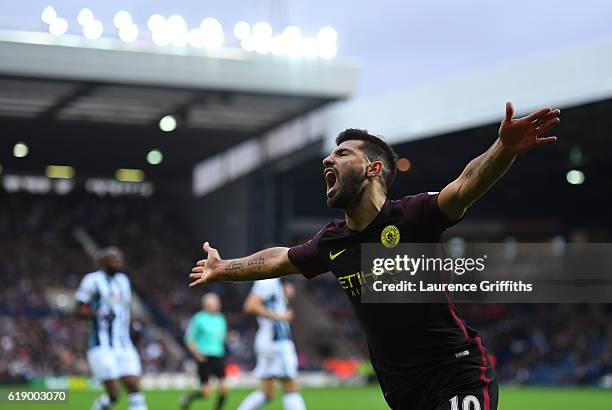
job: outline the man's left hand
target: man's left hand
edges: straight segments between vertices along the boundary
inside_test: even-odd
[[[503,147],[510,154],[516,155],[525,153],[537,146],[549,144],[557,140],[556,136],[542,137],[543,134],[547,132],[559,123],[560,110],[548,108],[542,109],[522,118],[513,119],[514,109],[511,102],[506,102],[506,115],[500,126],[499,133],[499,137]]]

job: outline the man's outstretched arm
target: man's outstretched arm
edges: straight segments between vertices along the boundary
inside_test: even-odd
[[[522,154],[538,146],[548,144],[556,141],[556,136],[542,137],[540,136],[559,123],[560,110],[547,108],[543,109],[521,118],[513,119],[514,110],[512,105],[509,101],[506,105],[506,115],[499,128],[499,137],[487,151],[470,162],[459,177],[444,188],[438,196],[438,205],[444,214],[454,221],[460,219],[472,204],[491,188],[491,187],[510,167],[517,155]]]
[[[204,283],[211,283],[219,281],[251,281],[284,276],[290,274],[300,273],[288,258],[288,248],[282,247],[276,247],[263,250],[246,257],[236,259],[226,260],[221,259],[217,250],[212,248],[207,241],[203,246],[204,251],[208,254],[207,258],[197,262],[189,277],[195,280],[189,284],[192,287]]]

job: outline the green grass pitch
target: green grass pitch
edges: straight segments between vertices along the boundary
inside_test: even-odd
[[[522,388],[506,387],[501,389],[499,410],[612,410],[612,391],[596,389],[558,388]],[[369,410],[388,409],[377,386],[369,387],[347,387],[311,389],[303,389],[303,396],[309,409],[320,410]],[[90,391],[76,391],[70,393],[70,403],[58,404],[30,404],[22,403],[16,404],[0,403],[0,410],[88,410],[99,393]],[[148,391],[146,394],[149,410],[173,410],[179,408],[178,403],[183,391]],[[229,410],[236,409],[241,400],[248,394],[249,390],[233,390],[229,397],[225,408]],[[197,410],[213,409],[213,400],[195,402],[190,409]],[[279,396],[264,409],[272,410],[282,410],[282,403]],[[113,409],[120,410],[127,410],[126,396],[123,392],[120,404]]]

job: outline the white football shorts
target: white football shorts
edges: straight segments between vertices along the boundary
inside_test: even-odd
[[[298,373],[298,363],[296,351],[293,341],[289,340],[283,340],[261,346],[256,346],[256,355],[257,357],[256,366],[252,373],[259,378],[279,378],[283,379],[287,378],[292,379],[296,377]]]
[[[92,371],[93,377],[101,381],[115,379],[126,376],[141,376],[141,364],[139,355],[134,347],[120,348],[114,348],[97,346],[87,351],[88,361]]]

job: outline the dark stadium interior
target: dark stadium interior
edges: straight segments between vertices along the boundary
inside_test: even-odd
[[[32,152],[27,158],[14,158],[9,151],[0,153],[0,162],[7,172],[42,173],[45,163],[69,164],[91,176],[112,176],[112,170],[119,168],[146,168],[153,178],[167,181],[190,178],[194,164],[208,157],[331,102],[333,98],[225,91],[153,87],[148,85],[130,85],[0,76],[0,121],[4,141],[11,146],[20,141],[27,141]],[[164,167],[149,167],[146,162],[146,153],[152,149],[160,149],[164,154]],[[161,117],[171,113],[177,120],[177,129],[170,133],[160,130],[158,122]]]

